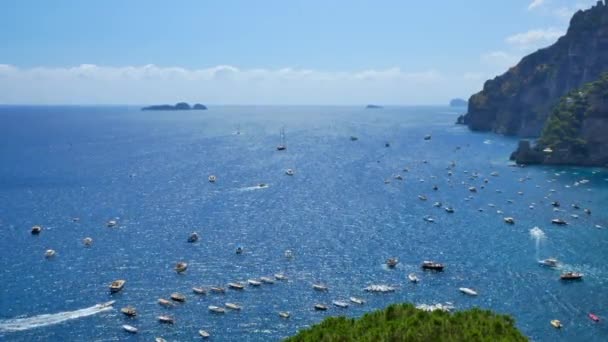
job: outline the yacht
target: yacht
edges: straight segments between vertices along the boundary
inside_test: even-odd
[[[419,195],[418,198],[422,201],[426,201],[427,199],[427,197],[423,195]]]
[[[290,317],[290,313],[288,312],[279,312],[279,316],[282,318],[286,319]]]
[[[232,289],[239,290],[243,290],[245,286],[240,283],[236,282],[231,282],[233,283],[228,283],[228,287]]]
[[[562,327],[562,323],[559,320],[555,319],[550,321],[551,325],[557,329],[561,328]]]
[[[349,304],[345,301],[337,300],[335,300],[331,302],[333,305],[342,308],[348,308]]]
[[[167,342],[164,338],[160,337],[156,337],[155,340],[155,342]]]
[[[121,291],[123,288],[126,282],[125,280],[120,279],[112,282],[109,287],[111,293],[115,293]]]
[[[263,283],[270,284],[274,284],[274,280],[272,278],[268,277],[260,277],[261,282]]]
[[[136,327],[129,325],[125,325],[127,324],[123,325],[122,324],[122,328],[126,331],[130,333],[134,334],[138,332],[138,329]]]
[[[433,206],[438,208],[442,206],[442,203],[440,202],[435,202],[433,205]]]
[[[288,278],[285,274],[281,273],[278,273],[274,275],[275,279],[284,281],[288,279]]]
[[[290,168],[285,171],[286,175],[291,176],[293,176],[295,173],[296,172],[292,169]]]
[[[212,175],[208,176],[208,181],[212,183],[215,183],[217,178],[216,177],[215,175]]]
[[[505,223],[510,224],[514,224],[515,222],[515,220],[511,217],[506,217],[503,219]]]
[[[408,278],[410,282],[414,283],[418,283],[419,282],[419,278],[413,273],[409,273],[411,274],[408,274]]]
[[[201,287],[193,287],[192,289],[195,294],[204,295],[207,293],[206,289],[205,289]]]
[[[390,258],[386,260],[386,264],[389,268],[393,268],[397,266],[398,262],[399,262],[397,258]]]
[[[188,264],[185,262],[178,262],[175,267],[175,270],[177,273],[181,273],[187,270]]]
[[[444,208],[447,213],[454,213],[454,209],[451,207],[446,207]]]
[[[189,236],[186,242],[193,243],[199,240],[199,236],[198,233],[194,232],[192,232]]]
[[[135,317],[137,314],[137,312],[135,308],[131,306],[129,306],[121,308],[121,312],[127,316],[131,317]]]
[[[354,303],[359,305],[363,305],[365,302],[366,301],[360,298],[354,297],[350,297],[349,300]]]
[[[260,281],[253,279],[248,279],[248,284],[252,286],[256,286],[256,287],[261,285],[262,283]]]
[[[280,143],[277,147],[277,150],[280,151],[286,150],[287,147],[285,141],[285,133],[284,128],[282,128],[280,134],[280,139],[281,139]]]
[[[538,261],[541,266],[553,267],[557,267],[559,263],[557,259],[553,258],[549,258],[547,259],[546,259]]]
[[[565,220],[557,218],[556,219],[552,219],[552,224],[559,225],[566,225],[568,224]]]
[[[465,294],[472,296],[477,296],[478,294],[477,292],[472,289],[463,287],[462,287],[458,290]]]
[[[210,334],[206,331],[201,329],[201,330],[198,331],[199,335],[203,338],[209,338],[210,336]]]
[[[225,307],[232,310],[237,310],[237,311],[242,309],[243,308],[239,305],[235,303],[225,303]]]
[[[328,307],[322,304],[315,304],[314,307],[315,310],[320,311],[325,311],[329,308]]]
[[[219,294],[225,293],[225,289],[223,287],[219,287],[214,286],[210,287],[210,291],[214,293],[221,293]]]
[[[160,298],[159,300],[158,298],[158,303],[162,306],[168,307],[172,307],[173,305],[173,303],[166,299],[162,298]]]
[[[117,224],[117,220],[110,220],[106,223],[107,227],[115,227]]]
[[[443,264],[432,261],[423,261],[422,266],[421,264],[422,269],[426,270],[443,271],[444,267],[444,265]]]
[[[45,251],[45,257],[47,258],[51,258],[55,256],[56,255],[56,251],[52,249],[49,249]]]
[[[175,322],[173,317],[166,315],[162,315],[157,317],[159,321],[159,322],[169,324],[174,324],[174,322]]]
[[[34,225],[31,229],[31,234],[36,235],[40,234],[40,233],[42,230],[42,226],[38,225]]]
[[[210,312],[222,314],[225,313],[225,309],[224,308],[212,305],[208,306],[208,308]]]
[[[170,296],[171,299],[178,302],[184,302],[186,301],[186,297],[183,294],[179,293],[172,293]]]
[[[89,237],[87,237],[83,239],[83,244],[88,247],[89,246],[91,246],[93,242],[93,239]]]
[[[565,280],[578,280],[582,279],[583,275],[582,273],[577,272],[573,272],[569,271],[569,272],[562,273],[560,276],[560,279]]]
[[[314,290],[319,291],[328,291],[328,287],[322,284],[313,284],[312,286]]]

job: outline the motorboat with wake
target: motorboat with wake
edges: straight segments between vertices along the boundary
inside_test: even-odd
[[[553,267],[557,267],[559,263],[557,259],[553,258],[546,258],[548,259],[539,260],[538,263],[542,266]]]
[[[561,274],[560,277],[561,280],[582,280],[583,276],[583,274],[582,273],[569,271]]]
[[[478,294],[477,292],[472,289],[464,287],[460,287],[462,288],[459,288],[459,291],[465,294],[472,296],[477,296]]]

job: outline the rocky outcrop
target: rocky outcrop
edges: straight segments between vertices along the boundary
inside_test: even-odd
[[[600,1],[593,7],[584,11],[579,11],[572,17],[567,33],[551,46],[537,51],[525,57],[515,66],[502,75],[486,82],[482,91],[469,98],[468,112],[462,120],[470,129],[480,131],[492,131],[503,134],[527,137],[538,137],[548,117],[561,97],[570,91],[599,78],[602,73],[608,71],[608,6]]]
[[[191,107],[188,103],[184,102],[180,102],[174,105],[163,104],[165,105],[155,105],[144,107],[143,106],[142,110],[147,111],[170,111],[191,110],[205,110],[208,108],[203,105],[198,103]]]
[[[468,103],[466,100],[459,98],[454,98],[456,99],[452,99],[449,104],[451,108],[452,107],[465,107],[469,104]]]

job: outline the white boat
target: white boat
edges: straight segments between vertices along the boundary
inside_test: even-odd
[[[284,281],[288,279],[288,277],[282,273],[278,273],[274,275],[275,279]]]
[[[253,279],[248,279],[248,284],[252,286],[256,286],[256,287],[261,285],[262,283],[260,281]]]
[[[177,293],[172,293],[170,296],[171,299],[178,302],[185,302],[186,300],[186,299],[185,295],[175,292]]]
[[[366,301],[360,298],[354,297],[350,297],[349,300],[354,303],[356,304],[363,305],[365,302]]]
[[[422,201],[426,201],[427,199],[427,197],[423,195],[419,195],[418,198]]]
[[[224,308],[212,305],[210,305],[209,307],[208,305],[208,310],[214,313],[218,313],[222,314],[225,313],[225,309]]]
[[[286,175],[291,176],[292,176],[296,173],[295,172],[294,170],[290,168],[291,169],[288,169],[285,171]]]
[[[42,226],[38,225],[34,225],[31,229],[31,234],[36,235],[40,234],[40,233],[42,230]]]
[[[232,289],[238,290],[242,290],[244,289],[244,285],[240,283],[234,282],[232,283],[228,283],[228,287]]]
[[[212,175],[208,176],[208,181],[212,183],[216,182],[216,178],[217,179],[215,175]]]
[[[432,205],[435,207],[439,207],[438,208],[442,206],[442,203],[440,202],[436,202]]]
[[[111,307],[115,302],[116,301],[112,300],[107,302],[96,304],[96,307],[100,308]]]
[[[451,207],[446,207],[444,208],[447,213],[454,213],[454,209]]]
[[[506,217],[503,219],[505,223],[510,224],[514,224],[515,222],[515,220],[511,217]]]
[[[160,337],[155,337],[155,342],[167,342],[164,338]]]
[[[282,318],[286,319],[290,317],[290,313],[288,312],[279,312],[279,316]]]
[[[348,308],[349,304],[347,302],[338,300],[333,300],[332,303],[333,305],[342,308]]]
[[[106,227],[113,227],[117,225],[117,220],[109,220],[106,225],[108,226]]]
[[[472,296],[477,296],[478,294],[477,292],[472,289],[468,288],[467,288],[462,287],[458,289],[463,293]]]
[[[413,273],[409,273],[411,274],[408,274],[408,278],[410,282],[416,283],[419,282],[419,278]]]
[[[315,310],[320,311],[325,311],[329,308],[325,305],[321,304],[315,304],[314,307]]]
[[[192,289],[195,294],[204,295],[207,293],[206,289],[201,287],[193,287]]]
[[[166,315],[162,315],[157,317],[159,321],[159,322],[167,324],[174,324],[174,318],[170,316]]]
[[[475,187],[471,186],[470,188],[469,186],[469,191],[474,193],[478,191],[477,190]]]
[[[237,311],[242,309],[243,308],[239,305],[235,303],[231,303],[227,302],[229,303],[225,303],[225,307],[232,310],[237,310]]]
[[[46,258],[51,258],[55,256],[56,254],[55,250],[51,249],[47,249],[49,250],[46,250],[45,255]]]
[[[138,329],[135,327],[130,325],[126,325],[126,324],[122,326],[123,329],[128,332],[133,334],[138,332]]]
[[[175,270],[177,273],[181,273],[187,270],[188,264],[185,262],[178,262],[175,267]]]
[[[286,150],[287,147],[285,141],[285,135],[284,128],[282,128],[280,134],[280,139],[281,139],[280,143],[277,147],[277,150],[280,151]]]
[[[328,287],[322,284],[313,284],[312,286],[314,290],[319,291],[328,291]]]
[[[225,293],[225,289],[223,287],[213,286],[211,288],[210,286],[210,291],[214,293],[221,293],[219,294]]]
[[[553,258],[546,258],[548,259],[540,260],[538,261],[541,266],[556,267],[557,267],[559,263],[557,259]]]
[[[210,336],[210,334],[206,331],[201,329],[201,330],[198,331],[199,335],[203,338],[209,338]]]
[[[89,237],[87,237],[83,239],[83,244],[88,247],[89,246],[91,246],[93,242],[93,239]]]
[[[267,284],[274,284],[274,280],[272,278],[268,277],[260,277],[261,282]]]
[[[193,243],[199,240],[199,236],[197,232],[192,232],[189,236],[186,242]]]
[[[288,249],[286,251],[285,249],[284,255],[286,258],[290,259],[294,258],[292,257],[294,256],[292,251]]]
[[[168,300],[163,298],[159,298],[158,301],[158,303],[162,306],[168,307],[172,307],[173,305],[173,303],[172,302]]]
[[[109,287],[111,293],[114,293],[118,292],[122,290],[126,282],[126,280],[119,279],[112,282]]]

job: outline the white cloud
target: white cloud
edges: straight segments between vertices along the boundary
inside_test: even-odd
[[[481,62],[486,65],[491,67],[503,69],[503,73],[507,69],[517,64],[521,57],[520,55],[516,55],[503,51],[494,51],[483,54],[480,58]]]
[[[533,0],[528,6],[528,10],[533,10],[541,6],[545,3],[545,0]]]
[[[244,69],[228,65],[221,65],[200,69],[191,69],[180,67],[163,67],[155,65],[129,66],[118,67],[87,64],[71,67],[43,67],[21,68],[0,63],[0,103],[65,104],[127,104],[170,103],[179,101],[200,102],[214,104],[350,104],[373,103],[400,104],[442,103],[453,96],[467,90],[473,92],[480,87],[481,79],[469,79],[463,84],[462,77],[452,79],[438,70],[406,71],[398,67],[383,69],[371,69],[356,71],[329,71],[287,68],[265,69],[260,68]]]
[[[564,34],[562,30],[554,28],[548,28],[546,29],[535,29],[522,33],[515,34],[510,36],[506,38],[506,42],[511,45],[518,48],[522,49],[526,49],[537,48],[542,46],[551,44]]]

